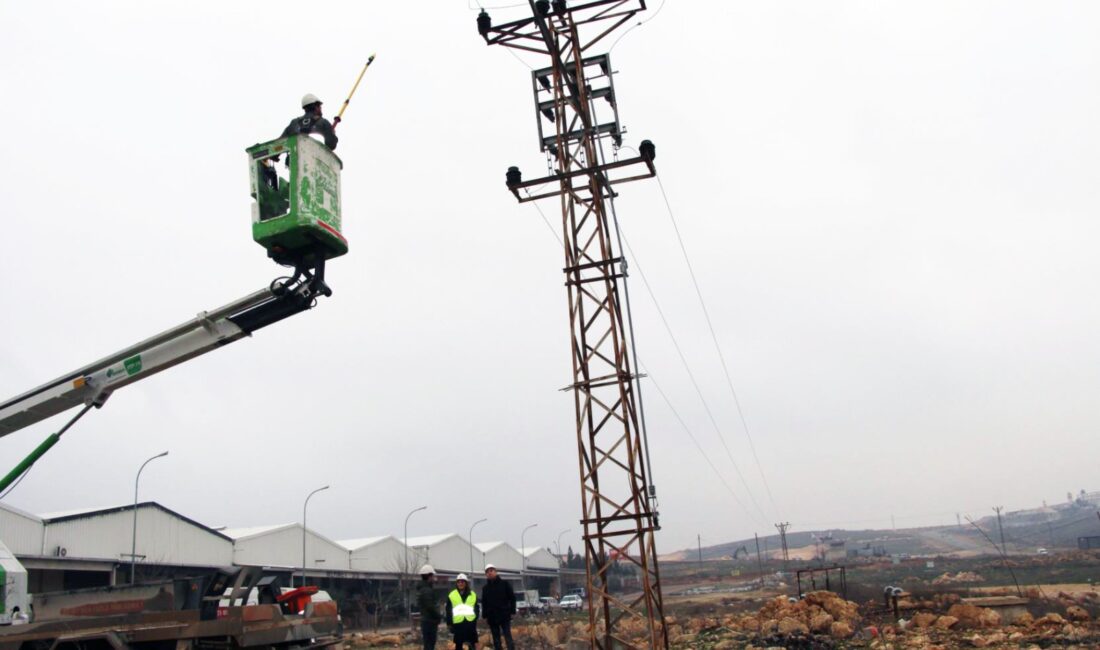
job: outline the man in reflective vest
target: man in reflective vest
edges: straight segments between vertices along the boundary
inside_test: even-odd
[[[456,579],[456,588],[450,592],[446,606],[446,620],[454,638],[455,650],[461,650],[467,644],[471,650],[476,650],[477,640],[477,623],[480,613],[480,605],[477,601],[476,593],[470,586],[468,578],[465,574],[459,574]]]

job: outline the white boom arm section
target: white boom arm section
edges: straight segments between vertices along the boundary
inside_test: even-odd
[[[203,312],[193,319],[23,394],[0,403],[0,437],[4,436],[77,406],[86,405],[101,406],[113,391],[249,335],[255,330],[312,307],[317,285],[303,282],[294,287],[276,283],[269,287],[209,312]]]

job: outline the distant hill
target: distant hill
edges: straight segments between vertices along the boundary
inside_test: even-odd
[[[789,554],[794,559],[808,560],[826,551],[830,557],[841,557],[854,550],[869,554],[876,552],[892,555],[907,554],[917,556],[975,555],[996,554],[994,547],[973,525],[964,521],[962,526],[944,526],[890,530],[855,530],[831,529],[787,532]],[[1083,493],[1074,502],[1053,506],[1002,513],[1006,549],[1009,554],[1034,553],[1039,548],[1076,548],[1078,537],[1100,535],[1100,519],[1097,514],[1100,498]],[[733,559],[747,552],[755,558],[755,539],[750,538],[702,548],[703,559]],[[761,551],[774,559],[780,557],[780,545],[778,533],[760,538]],[[996,517],[992,515],[974,522],[998,545],[1000,540]],[[698,549],[688,548],[661,556],[666,561],[691,560],[698,558]]]

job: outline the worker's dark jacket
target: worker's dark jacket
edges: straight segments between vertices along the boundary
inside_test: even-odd
[[[426,623],[438,625],[442,618],[439,608],[439,595],[433,587],[427,582],[422,580],[417,587],[417,602],[421,616],[421,621]]]
[[[516,598],[512,585],[499,577],[498,577],[487,582],[483,589],[481,597],[482,612],[487,621],[492,624],[498,624],[510,620],[516,611]]]
[[[334,127],[327,119],[308,113],[294,119],[290,123],[284,130],[281,137],[286,137],[292,135],[315,133],[320,134],[323,138],[326,146],[333,150],[337,147],[338,139],[334,131]]]

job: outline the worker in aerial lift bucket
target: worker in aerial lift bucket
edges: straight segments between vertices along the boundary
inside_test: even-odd
[[[335,150],[338,140],[332,124],[322,116],[322,101],[313,94],[307,94],[302,97],[301,105],[304,112],[303,115],[292,120],[284,130],[281,137],[304,134],[317,133],[323,137],[325,145],[331,150]]]

